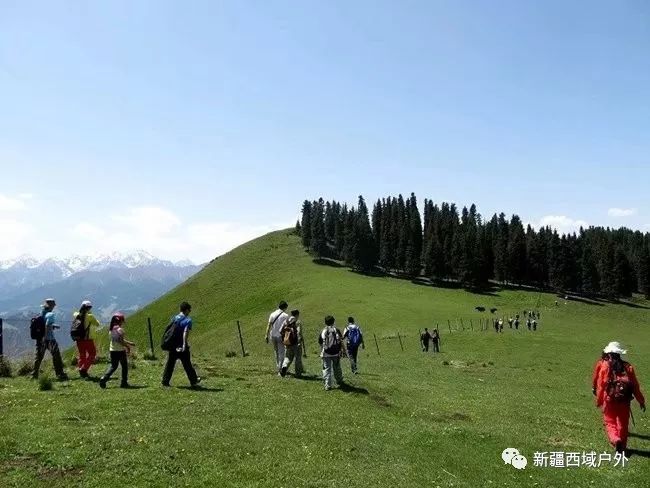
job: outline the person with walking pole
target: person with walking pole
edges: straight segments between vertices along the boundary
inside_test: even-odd
[[[420,339],[421,344],[423,353],[424,352],[428,352],[429,350],[429,345],[432,338],[431,334],[428,330],[428,328],[425,328],[423,333],[421,334]]]
[[[73,314],[73,324],[71,330],[71,337],[76,343],[78,351],[78,369],[80,377],[86,379],[90,379],[89,371],[94,363],[96,356],[96,348],[94,339],[97,332],[101,325],[92,313],[92,303],[86,300],[81,303],[79,311]]]

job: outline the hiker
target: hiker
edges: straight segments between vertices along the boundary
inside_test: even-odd
[[[530,332],[531,328],[532,323],[530,318],[528,318],[526,322],[527,323],[527,327]]]
[[[111,319],[109,327],[109,334],[110,344],[109,348],[110,354],[110,365],[99,381],[99,385],[102,389],[106,389],[106,383],[117,369],[121,365],[121,388],[129,388],[128,379],[128,362],[127,355],[130,354],[130,348],[136,346],[133,342],[126,340],[124,336],[124,330],[125,316],[121,313],[115,313]]]
[[[532,330],[535,331],[537,330],[537,320],[535,319],[533,319],[532,324]]]
[[[285,353],[280,373],[282,377],[286,376],[289,367],[295,359],[295,377],[301,377],[304,371],[302,360],[304,341],[302,334],[302,324],[299,320],[299,310],[293,310],[290,317],[281,328],[280,333],[283,340],[283,344],[285,348]]]
[[[515,329],[518,330],[519,326],[519,319],[517,319],[519,318],[515,319],[514,326],[515,324]]]
[[[332,377],[333,375],[340,388],[345,385],[343,378],[340,362],[342,335],[338,328],[335,325],[335,320],[333,316],[329,315],[325,317],[325,327],[321,332],[318,339],[319,344],[321,347],[321,356],[323,363],[323,377],[325,390],[331,390],[332,386]]]
[[[434,353],[439,353],[440,351],[439,346],[440,340],[440,336],[438,330],[439,329],[434,329],[432,336],[433,350]]]
[[[354,317],[348,317],[348,324],[343,333],[343,338],[346,342],[347,355],[350,361],[351,372],[354,374],[358,374],[358,365],[357,360],[358,354],[358,350],[360,346],[365,350],[365,344],[361,330],[355,322]],[[427,329],[424,330],[428,332]],[[428,343],[427,348],[428,350]]]
[[[609,441],[618,453],[625,453],[627,447],[628,429],[632,398],[636,398],[642,411],[645,412],[645,400],[641,390],[632,365],[620,358],[627,353],[618,342],[610,342],[602,352],[610,356],[600,370],[597,382],[596,405],[602,408],[605,427]]]
[[[283,345],[282,338],[280,331],[289,317],[286,311],[288,305],[285,301],[281,301],[278,306],[277,310],[270,314],[265,336],[265,340],[268,344],[271,340],[274,349],[276,364],[276,370],[279,376],[280,375],[285,353],[285,346]]]
[[[514,322],[512,317],[511,316],[508,320],[510,330],[511,329],[513,328],[513,322]]]
[[[193,323],[189,315],[191,312],[191,305],[185,301],[180,304],[180,313],[176,315],[170,325],[174,327],[174,333],[176,337],[176,347],[172,347],[169,352],[167,361],[162,378],[162,386],[169,387],[171,378],[175,367],[176,361],[180,359],[192,388],[197,387],[202,380],[197,374],[191,362],[190,347],[188,343],[188,339]]]
[[[499,327],[499,332],[502,332],[503,331],[503,327],[504,323],[502,319],[499,319],[498,323]]]
[[[97,330],[102,326],[91,312],[92,308],[92,303],[86,300],[81,303],[79,311],[73,314],[73,323],[71,331],[72,338],[76,343],[78,351],[78,370],[81,378],[90,379],[88,372],[94,363],[96,356],[96,350],[94,338]]]
[[[428,328],[425,328],[423,333],[422,333],[420,337],[422,349],[423,352],[428,352],[430,340],[432,339],[432,336],[428,330]]]
[[[32,376],[35,380],[38,378],[42,361],[46,351],[50,351],[56,376],[60,381],[67,381],[68,377],[64,370],[64,366],[58,344],[54,335],[54,331],[61,328],[56,322],[56,317],[54,310],[56,303],[54,299],[48,297],[43,304],[40,316],[33,319],[33,322],[39,322],[42,327],[42,332],[36,340],[36,350],[34,366]]]
[[[607,353],[601,352],[601,356],[594,366],[592,377],[592,392],[595,397],[597,393],[597,385],[600,373],[600,372],[607,363],[609,356]]]
[[[498,320],[496,319],[494,319],[494,327],[496,332],[499,333],[499,327]]]

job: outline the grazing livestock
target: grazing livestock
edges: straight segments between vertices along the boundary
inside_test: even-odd
[[[474,308],[476,309],[475,310],[479,312],[485,312],[486,308],[482,306],[478,306]]]

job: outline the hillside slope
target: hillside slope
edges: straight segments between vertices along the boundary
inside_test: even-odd
[[[179,364],[169,391],[159,387],[162,361],[136,361],[131,380],[139,389],[121,391],[113,380],[103,392],[94,383],[75,381],[57,385],[53,392],[40,392],[26,379],[0,380],[0,436],[8,441],[0,445],[0,486],[105,486],[110,483],[137,486],[353,487],[602,486],[645,487],[650,473],[650,421],[638,413],[630,446],[641,451],[624,469],[608,464],[598,468],[558,468],[533,466],[533,452],[601,452],[609,450],[590,391],[590,371],[603,345],[610,340],[624,341],[644,387],[650,377],[648,303],[609,305],[562,301],[556,308],[554,295],[517,291],[499,291],[486,295],[416,285],[406,280],[362,276],[343,268],[316,264],[304,253],[296,236],[280,231],[248,243],[223,256],[171,292],[128,319],[128,335],[135,339],[141,352],[147,349],[146,317],[152,318],[157,349],[161,329],[183,299],[193,303],[195,327],[191,341],[194,357],[207,390],[190,391]],[[350,391],[323,392],[315,337],[325,314],[334,314],[340,325],[352,313],[364,329],[368,348],[360,354],[361,375],[350,378],[346,361],[343,371],[354,388]],[[303,381],[275,376],[271,351],[263,340],[267,316],[281,298],[303,311],[306,328],[308,377]],[[476,305],[499,308],[499,314],[537,307],[543,314],[538,332],[479,330],[478,321],[492,316],[474,311]],[[443,351],[438,355],[421,353],[417,338],[418,329],[440,323]],[[507,447],[516,447],[528,458],[529,466],[520,472],[502,462],[501,453]],[[248,357],[225,358],[226,351],[240,351],[235,320],[242,323]],[[467,330],[454,329],[461,318]],[[382,355],[376,352],[375,335]]]

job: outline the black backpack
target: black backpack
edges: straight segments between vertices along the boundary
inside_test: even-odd
[[[44,338],[46,329],[44,316],[39,315],[35,316],[31,319],[30,328],[30,336],[32,340],[41,340]]]
[[[71,326],[70,335],[73,341],[76,341],[86,339],[85,316],[80,313],[74,319]]]
[[[166,328],[163,334],[161,342],[161,349],[164,351],[172,351],[176,349],[180,343],[180,339],[178,331],[181,329],[176,327],[177,323],[176,318],[173,318],[172,320]]]

